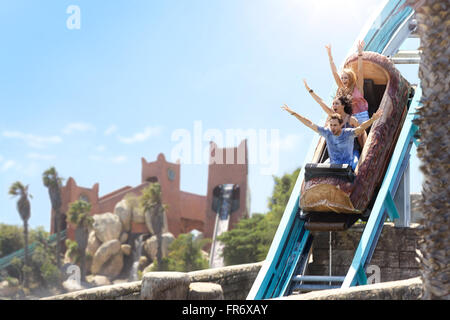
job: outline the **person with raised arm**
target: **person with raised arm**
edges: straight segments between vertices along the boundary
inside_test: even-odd
[[[346,95],[350,95],[352,98],[353,114],[357,119],[360,124],[369,119],[368,107],[368,103],[364,96],[364,78],[362,56],[363,55],[364,41],[358,41],[358,53],[357,74],[350,68],[344,68],[340,76],[338,72],[331,53],[331,45],[325,46],[328,54],[330,66],[338,88],[336,95],[339,96]]]
[[[343,128],[352,127],[357,128],[360,124],[358,121],[353,115],[353,107],[349,96],[336,96],[333,100],[332,104],[332,108],[326,105],[322,98],[317,95],[309,86],[305,79],[303,79],[304,84],[306,89],[312,97],[322,108],[329,116],[334,113],[340,114],[343,120]],[[367,134],[368,133],[364,132],[358,137],[358,141],[362,149],[364,145],[367,138]],[[328,117],[327,123],[329,119]]]
[[[360,135],[375,121],[381,117],[383,113],[383,109],[379,109],[371,118],[355,128],[342,128],[343,119],[337,112],[330,115],[329,127],[322,127],[315,124],[313,122],[297,113],[284,104],[281,108],[297,118],[301,122],[306,126],[318,133],[325,138],[329,157],[331,164],[348,164],[355,170],[357,163],[353,155],[354,139],[355,137]]]

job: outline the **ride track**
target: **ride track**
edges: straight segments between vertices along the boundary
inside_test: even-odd
[[[299,289],[308,290],[316,290],[334,288],[345,288],[368,283],[365,270],[369,263],[378,241],[384,223],[387,216],[392,220],[399,218],[404,218],[404,212],[399,213],[393,199],[396,193],[401,180],[409,178],[408,174],[403,175],[408,165],[411,147],[413,143],[418,144],[416,133],[418,128],[412,121],[417,118],[416,108],[420,106],[421,91],[418,85],[392,155],[380,189],[356,250],[350,267],[345,277],[331,276],[308,276],[304,275],[307,265],[311,248],[314,238],[310,231],[305,228],[305,223],[300,214],[300,193],[305,174],[304,169],[311,160],[318,142],[318,134],[313,140],[277,230],[265,261],[248,295],[246,300],[255,300],[277,298],[291,294],[295,290]],[[398,50],[405,40],[414,36],[413,32],[415,28],[414,11],[408,7],[400,9],[406,0],[389,0],[371,23],[367,25],[353,45],[352,49],[356,49],[357,41],[362,38],[365,43],[364,51],[373,51],[392,58],[394,63],[417,63],[417,57],[405,59]]]

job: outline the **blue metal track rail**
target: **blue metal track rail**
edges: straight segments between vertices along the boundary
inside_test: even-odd
[[[365,269],[370,261],[385,221],[387,215],[391,221],[400,217],[393,199],[399,183],[399,181],[408,163],[412,143],[419,144],[415,136],[418,128],[413,122],[417,117],[416,109],[420,104],[421,91],[419,87],[415,93],[413,101],[408,114],[406,118],[389,165],[368,221],[361,237],[360,242],[356,251],[350,268],[341,287],[346,288],[357,285],[363,285],[367,283],[367,279],[365,273]]]

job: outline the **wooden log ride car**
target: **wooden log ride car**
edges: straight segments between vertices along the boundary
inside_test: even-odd
[[[301,214],[308,219],[306,227],[311,230],[344,230],[353,224],[359,218],[369,213],[380,187],[408,110],[409,105],[414,90],[408,81],[404,79],[391,61],[386,57],[374,52],[363,52],[364,86],[364,95],[369,105],[369,114],[370,118],[380,107],[384,110],[382,117],[372,124],[365,144],[360,153],[360,158],[354,172],[349,165],[332,165],[324,163],[328,157],[325,138],[320,137],[312,161],[305,168],[305,179],[301,188],[300,202]],[[355,53],[346,60],[345,67],[357,70],[357,56]],[[360,145],[355,140],[355,147]]]

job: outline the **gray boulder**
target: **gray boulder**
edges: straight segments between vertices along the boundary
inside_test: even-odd
[[[113,279],[117,277],[121,272],[124,264],[123,254],[120,250],[119,252],[111,257],[102,267],[99,273],[100,274],[106,276],[111,279]]]
[[[156,259],[157,251],[157,239],[156,235],[155,235],[145,241],[144,245],[144,249],[145,251],[151,259],[153,261],[157,260]],[[167,256],[169,252],[169,247],[171,243],[175,240],[175,238],[172,233],[167,232],[167,233],[162,234],[162,256],[163,258]]]
[[[124,199],[119,202],[116,205],[114,210],[114,214],[116,214],[119,218],[122,224],[123,228],[124,231],[129,232],[131,229],[132,214],[132,210],[129,205],[127,201]]]
[[[203,282],[192,282],[189,286],[188,300],[223,300],[224,298],[223,292],[222,288],[220,284]]]
[[[122,228],[122,224],[118,215],[111,213],[104,213],[102,214],[97,214],[93,216],[94,221],[93,225],[93,229],[95,230],[96,237],[103,243],[107,242],[111,240],[119,239],[121,232]]]
[[[0,297],[8,297],[13,296],[17,294],[19,290],[19,285],[11,285],[7,280],[3,280],[5,281],[0,282]]]
[[[121,247],[122,253],[127,256],[130,255],[132,250],[131,245],[127,244],[122,244]]]
[[[111,240],[109,241],[104,243],[98,248],[93,257],[91,268],[91,272],[94,274],[98,274],[100,271],[102,267],[111,257],[115,255],[121,251],[121,245],[119,240]]]
[[[145,217],[144,210],[138,207],[136,208],[134,208],[132,212],[132,222],[137,223],[144,223],[145,221]]]
[[[97,239],[96,235],[94,230],[91,230],[88,237],[88,241],[86,249],[86,253],[92,256],[94,256],[95,253],[98,249],[102,243]]]
[[[144,275],[141,287],[141,300],[183,300],[187,299],[189,290],[190,278],[188,274],[179,272],[149,272]]]
[[[101,275],[90,275],[86,277],[87,282],[97,287],[100,286],[106,286],[111,284],[110,280],[105,276]]]

